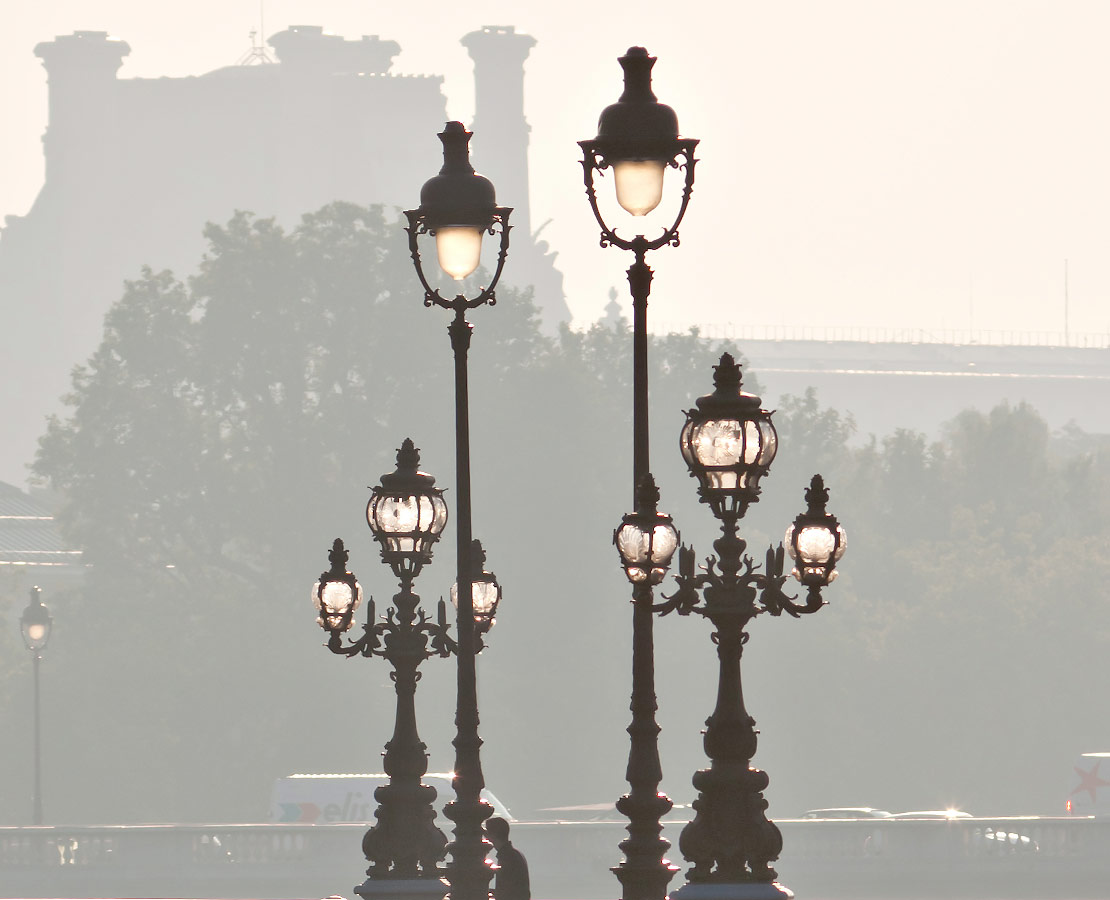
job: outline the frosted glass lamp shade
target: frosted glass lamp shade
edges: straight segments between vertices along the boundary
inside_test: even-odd
[[[661,203],[666,163],[658,160],[627,160],[616,162],[613,166],[616,198],[620,206],[633,216],[642,217],[654,210]]]
[[[480,263],[482,236],[482,228],[463,226],[442,226],[436,230],[436,243],[438,262],[442,270],[454,280],[461,281],[474,272]]]

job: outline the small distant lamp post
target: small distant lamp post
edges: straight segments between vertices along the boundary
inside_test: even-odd
[[[377,823],[364,835],[363,851],[370,864],[365,882],[354,890],[363,898],[403,895],[413,900],[433,900],[444,897],[446,889],[438,863],[445,856],[446,836],[434,825],[436,790],[420,781],[427,770],[428,754],[417,730],[414,700],[420,664],[431,655],[447,656],[457,648],[449,635],[444,601],[439,601],[437,621],[430,620],[411,586],[425,564],[432,560],[432,549],[447,524],[447,506],[433,476],[419,470],[419,452],[408,438],[398,452],[396,471],[382,476],[381,483],[373,488],[366,519],[381,548],[381,557],[400,581],[400,591],[392,597],[394,605],[379,622],[370,598],[361,637],[347,643],[342,642],[364,597],[361,585],[346,567],[349,555],[341,539],[336,539],[329,555],[330,569],[322,574],[311,591],[320,626],[329,634],[327,646],[334,653],[345,656],[383,657],[391,664],[397,699],[393,737],[385,744],[384,767],[390,782],[375,791]]]
[[[633,304],[633,504],[639,513],[643,501],[642,489],[659,500],[650,472],[647,308],[653,272],[646,262],[647,252],[680,242],[678,230],[693,191],[696,140],[679,137],[677,116],[671,107],[659,103],[651,88],[651,70],[656,60],[642,47],[631,47],[619,61],[624,73],[624,89],[618,101],[600,114],[597,137],[580,142],[584,182],[590,207],[601,230],[601,247],[615,246],[634,253],[634,261],[627,273]],[[620,844],[627,858],[613,870],[621,883],[623,900],[662,900],[676,868],[664,857],[670,845],[661,835],[661,819],[673,806],[659,790],[662,774],[659,758],[655,686],[652,587],[667,567],[645,559],[643,566],[625,560],[625,552],[633,553],[631,527],[626,518],[624,543],[617,539],[625,570],[633,581],[633,674],[629,755],[626,776],[631,790],[617,802],[617,809],[629,818],[628,838]],[[594,181],[612,169],[616,201],[634,220],[641,233],[626,239],[606,218],[598,202]],[[643,232],[654,224],[646,218],[662,203],[667,169],[684,170],[682,193],[675,218],[650,239]]]
[[[40,827],[43,823],[43,809],[41,777],[40,675],[39,670],[42,654],[50,638],[53,619],[41,598],[41,589],[36,586],[31,589],[29,603],[23,612],[20,621],[22,637],[26,647],[32,653],[34,693],[34,773],[33,796],[33,824]]]
[[[444,810],[455,825],[447,874],[452,900],[487,900],[492,870],[485,860],[491,845],[484,838],[483,823],[494,810],[480,795],[485,786],[481,764],[475,657],[481,648],[481,633],[476,625],[474,581],[471,553],[472,531],[468,375],[468,356],[473,326],[466,319],[467,311],[496,301],[495,289],[508,253],[511,208],[497,206],[494,186],[488,179],[476,173],[469,160],[470,134],[460,122],[447,122],[441,135],[444,162],[439,174],[427,181],[421,189],[419,208],[406,211],[410,252],[424,295],[424,304],[455,311],[448,329],[454,357],[455,395],[457,521],[457,693],[454,779],[455,798]],[[499,234],[498,258],[491,280],[469,297],[461,291],[450,299],[432,287],[424,272],[419,243],[420,235],[435,236],[438,266],[462,288],[464,279],[479,266],[482,236]]]
[[[679,551],[678,590],[662,605],[661,612],[697,613],[711,620],[720,665],[716,707],[705,724],[704,747],[711,764],[692,777],[699,794],[693,805],[696,815],[681,833],[679,845],[684,858],[693,863],[684,886],[672,895],[683,900],[774,900],[794,896],[775,881],[777,874],[770,864],[779,857],[783,841],[778,827],[765,816],[768,775],[750,766],[757,744],[755,721],[746,712],[741,685],[741,654],[749,636],[745,628],[760,613],[797,616],[816,612],[822,607],[821,589],[836,578],[835,564],[845,551],[845,535],[836,518],[826,511],[828,492],[820,475],[815,475],[805,495],[808,507],[787,530],[785,542],[797,564],[792,574],[808,589],[806,603],[800,604],[784,593],[784,547],[767,548],[763,572],[745,552],[746,544],[737,534],[739,520],[760,494],[759,479],[766,475],[777,448],[777,437],[769,412],[761,408],[761,399],[742,390],[740,367],[726,352],[715,369],[715,392],[697,400],[696,408],[688,411],[680,442],[683,456],[702,498],[720,522],[722,534],[701,572],[696,571],[694,548],[683,546]]]

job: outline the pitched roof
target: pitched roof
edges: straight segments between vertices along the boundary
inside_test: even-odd
[[[81,564],[81,551],[69,548],[57,530],[51,507],[41,499],[27,494],[12,485],[0,482],[0,565],[61,566],[76,566]]]

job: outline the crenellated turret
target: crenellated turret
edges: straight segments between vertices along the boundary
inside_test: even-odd
[[[106,139],[113,137],[115,122],[117,72],[131,49],[126,42],[109,37],[105,31],[76,31],[71,34],[58,36],[52,41],[40,43],[33,49],[47,70],[49,95],[48,128],[43,138],[47,182],[68,181],[70,177],[82,177],[102,170],[105,162],[99,153]]]

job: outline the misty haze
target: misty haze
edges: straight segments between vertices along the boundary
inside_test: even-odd
[[[1097,3],[827,4],[520,8],[494,0],[453,8],[374,9],[344,0],[147,5],[66,1],[20,12],[3,45],[0,277],[4,428],[0,463],[0,897],[298,897],[688,900],[1105,898],[1110,877],[1110,733],[1102,718],[1110,632],[1110,261],[1110,129],[1104,120],[1110,11]]]

